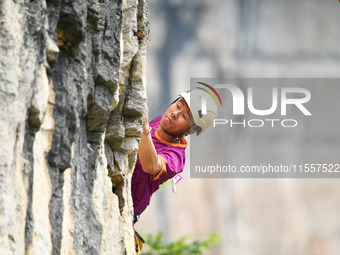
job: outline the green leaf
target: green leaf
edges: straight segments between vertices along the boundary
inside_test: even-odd
[[[161,232],[157,232],[154,236],[150,234],[146,236],[146,246],[148,246],[150,250],[149,252],[143,252],[144,255],[185,255],[198,254],[202,254],[204,249],[210,249],[212,244],[218,243],[219,239],[219,233],[212,233],[208,236],[201,238],[203,239],[196,240],[190,243],[188,242],[189,236],[184,236],[180,238],[174,242],[168,244],[164,244],[163,239],[163,235]]]

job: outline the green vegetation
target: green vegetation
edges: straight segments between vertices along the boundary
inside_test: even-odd
[[[198,240],[191,242],[193,243],[188,243],[188,236],[181,237],[176,241],[172,243],[166,244],[163,243],[163,235],[160,231],[155,235],[146,235],[146,243],[143,250],[149,250],[141,253],[144,255],[185,255],[198,254],[202,254],[204,249],[209,249],[213,243],[218,243],[219,239],[219,234],[213,233],[208,236]]]

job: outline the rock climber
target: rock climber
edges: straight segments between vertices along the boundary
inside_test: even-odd
[[[184,137],[195,133],[198,135],[202,134],[213,122],[217,113],[217,108],[212,99],[206,96],[205,92],[197,89],[186,92],[180,93],[178,98],[171,104],[164,114],[154,119],[149,124],[148,119],[148,108],[146,107],[143,119],[143,131],[137,156],[137,159],[133,174],[131,187],[134,211],[134,224],[149,204],[153,193],[158,190],[160,185],[164,182],[175,177],[178,174],[183,171],[185,163],[185,150],[187,146],[187,142]],[[141,237],[135,232],[137,236],[135,236],[137,254],[141,251],[143,244]],[[206,97],[206,108],[204,114],[202,114],[201,105],[201,98]]]

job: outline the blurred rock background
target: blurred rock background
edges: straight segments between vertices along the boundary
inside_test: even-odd
[[[340,77],[340,32],[339,28],[340,20],[339,2],[328,0],[324,1],[288,0],[196,0],[149,0],[151,32],[147,52],[148,103],[151,117],[155,117],[163,113],[179,92],[189,89],[191,78],[240,77],[272,77],[276,78],[299,77]],[[173,195],[170,184],[153,196],[151,204],[142,216],[137,228],[147,233],[161,230],[165,235],[166,240],[172,241],[183,235],[188,235],[195,239],[205,236],[212,232],[219,232],[221,236],[220,243],[206,254],[226,254],[237,255],[260,254],[292,254],[335,255],[340,253],[340,180],[336,179],[190,179],[188,166],[182,174],[183,178],[177,186],[177,195]],[[338,127],[330,127],[329,138],[319,137],[321,154],[331,154],[334,160],[339,148]],[[311,144],[301,142],[299,150],[310,149]],[[287,147],[282,153],[292,154],[291,148]],[[324,101],[318,103],[326,105],[328,99],[324,96]],[[190,146],[187,151],[188,157]]]

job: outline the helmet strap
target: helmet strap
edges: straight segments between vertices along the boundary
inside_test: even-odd
[[[169,132],[165,131],[166,130],[162,129],[163,132],[172,137],[172,139],[178,140],[180,137],[174,135]]]
[[[164,130],[163,128],[162,131],[172,137],[172,139],[177,140],[188,135],[190,131],[191,130],[193,130],[191,129],[197,125],[193,124],[183,135],[179,136],[177,136],[169,132]]]

